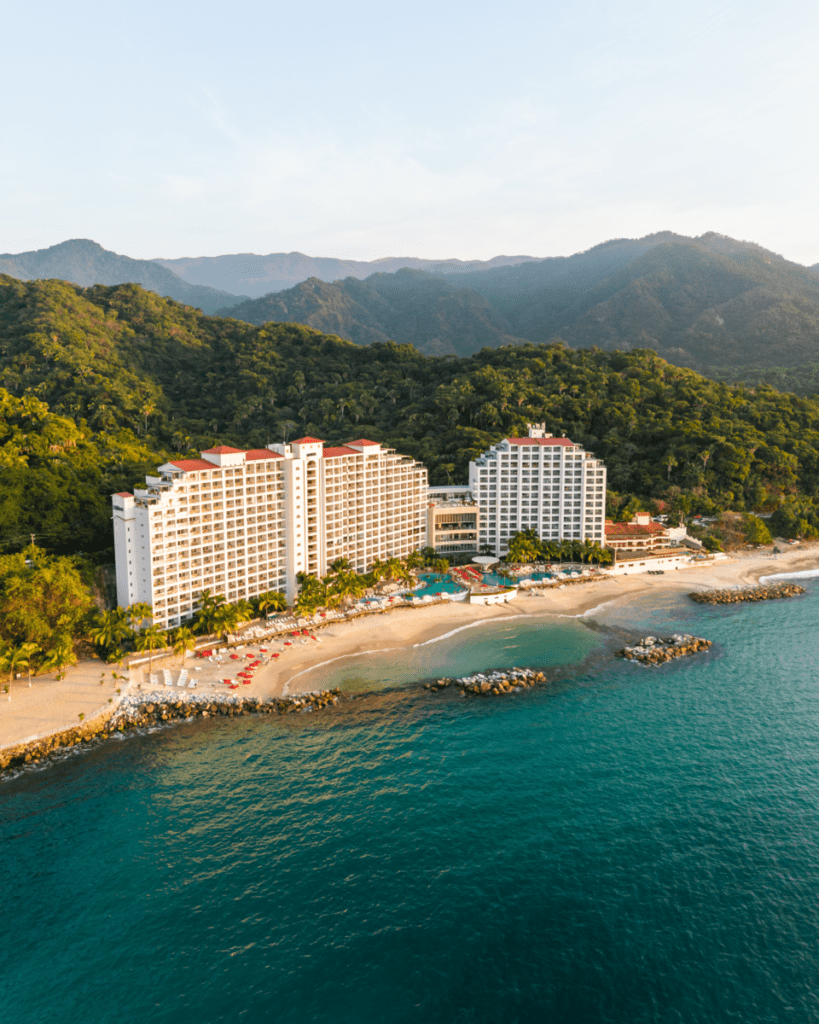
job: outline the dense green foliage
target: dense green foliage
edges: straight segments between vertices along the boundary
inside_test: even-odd
[[[754,245],[711,233],[692,239],[665,232],[639,240],[614,240],[567,258],[553,258],[478,271],[433,276],[415,271],[373,275],[364,281],[348,278],[329,285],[313,279],[290,289],[220,311],[253,323],[296,321],[362,343],[388,339],[411,343],[424,353],[467,355],[486,345],[496,346],[523,340],[542,343],[559,341],[574,348],[597,346],[609,351],[651,348],[674,364],[741,374],[748,365],[763,371],[778,367],[801,367],[819,361],[819,274]]]
[[[166,457],[186,457],[219,442],[246,448],[309,433],[334,444],[364,435],[417,458],[429,467],[432,484],[466,481],[467,462],[504,436],[524,433],[527,421],[545,421],[553,434],[566,434],[606,461],[609,471],[610,515],[627,504],[658,502],[688,511],[796,509],[794,521],[819,525],[813,501],[819,487],[819,402],[761,388],[730,387],[667,363],[650,351],[609,352],[530,344],[485,350],[464,359],[426,357],[410,346],[384,342],[364,347],[296,325],[269,324],[260,328],[234,320],[214,318],[131,285],[85,289],[55,281],[23,282],[0,276],[0,516],[0,550],[19,550],[32,530],[55,550],[111,550],[109,494],[135,486]]]
[[[603,547],[596,542],[585,540],[542,541],[534,530],[528,529],[516,533],[510,540],[507,554],[504,558],[504,562],[526,564],[538,562],[562,561],[566,560],[582,563],[610,564],[613,559],[612,551]]]
[[[220,314],[259,325],[269,322],[294,322],[306,324],[323,332],[335,334],[360,344],[393,341],[412,344],[427,355],[468,355],[484,347],[521,342],[512,333],[510,326],[481,295],[454,282],[416,270],[403,269],[394,274],[377,273],[362,281],[352,277],[331,284],[312,278],[286,291],[271,294],[220,310]]]
[[[71,558],[50,556],[37,546],[29,546],[24,552],[0,557],[0,671],[14,672],[25,671],[33,673],[42,669],[60,668],[75,661],[74,642],[87,631],[94,605],[90,592],[88,568],[83,569]]]

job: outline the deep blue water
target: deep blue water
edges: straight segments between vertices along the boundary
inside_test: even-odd
[[[551,686],[490,701],[422,694],[417,687],[353,699],[329,713],[200,723],[105,745],[0,785],[3,926],[0,930],[0,1021],[6,1024],[45,1022],[397,1022],[618,1022],[810,1022],[819,1020],[819,588],[809,581],[810,594],[794,601],[712,609],[679,604],[631,609],[617,617],[619,625],[691,629],[716,641],[710,654],[653,670],[610,659],[614,637],[574,621],[518,620],[466,632],[393,658],[427,676],[450,664],[552,664]],[[375,660],[352,683],[378,673]],[[325,668],[350,676],[350,665]]]

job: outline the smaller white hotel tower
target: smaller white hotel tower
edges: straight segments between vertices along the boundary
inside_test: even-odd
[[[480,549],[487,547],[499,556],[507,552],[509,537],[522,530],[533,529],[542,540],[587,539],[604,544],[606,469],[602,462],[566,437],[556,438],[545,432],[545,424],[530,424],[527,438],[507,438],[494,445],[469,466],[469,485],[479,508],[478,544]]]
[[[112,496],[118,603],[124,607],[139,601],[152,604],[154,623],[161,627],[175,626],[195,612],[200,591],[207,589],[233,602],[271,590],[284,591],[291,603],[297,594],[297,573],[324,575],[335,558],[346,557],[355,571],[366,572],[376,558],[403,557],[424,544],[426,533],[427,470],[420,464],[363,438],[339,448],[325,448],[322,440],[306,437],[289,444],[247,451],[222,446],[201,453],[202,459],[171,461],[158,468],[159,476],[146,478],[147,488]]]

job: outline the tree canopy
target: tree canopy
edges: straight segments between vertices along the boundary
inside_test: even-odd
[[[566,434],[605,461],[609,471],[609,514],[652,501],[683,511],[771,511],[793,506],[808,526],[819,527],[815,495],[819,492],[819,400],[781,393],[764,384],[753,388],[716,382],[666,362],[651,351],[570,350],[559,344],[527,344],[486,349],[464,358],[424,356],[409,344],[379,343],[365,347],[294,324],[253,325],[207,315],[133,285],[81,287],[57,281],[22,281],[0,276],[0,551],[20,551],[32,533],[53,552],[97,552],[100,558],[111,558],[110,493],[131,489],[168,457],[189,457],[217,442],[250,448],[308,433],[335,444],[364,435],[425,462],[433,485],[466,479],[468,462],[502,437],[525,433],[527,421],[544,421],[554,435]]]

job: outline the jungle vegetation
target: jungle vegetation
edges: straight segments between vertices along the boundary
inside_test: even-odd
[[[55,553],[85,552],[101,561],[111,561],[110,493],[134,488],[165,459],[188,457],[219,442],[245,448],[310,434],[335,445],[363,435],[419,459],[429,467],[431,484],[465,482],[469,460],[503,437],[525,433],[527,421],[544,421],[554,435],[566,434],[605,461],[608,468],[609,516],[642,506],[661,511],[712,514],[725,510],[775,512],[770,527],[781,532],[819,527],[819,400],[778,392],[764,382],[754,387],[717,382],[665,361],[649,350],[570,349],[559,343],[490,347],[464,358],[425,356],[408,344],[388,342],[362,346],[295,324],[254,325],[205,314],[132,285],[81,287],[57,281],[0,279],[0,552],[20,552],[34,532],[38,543]]]

